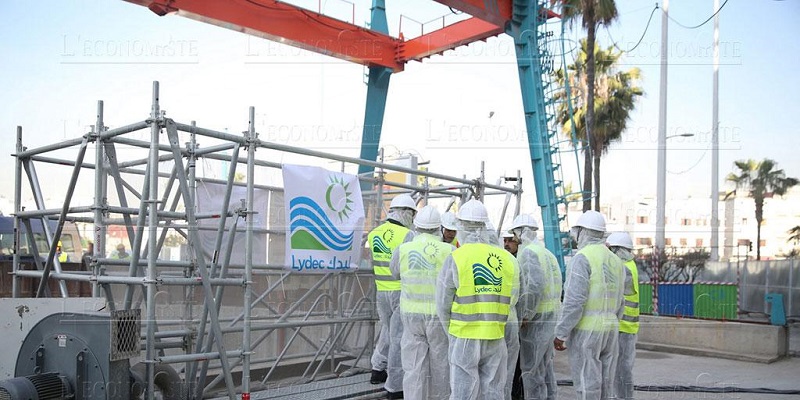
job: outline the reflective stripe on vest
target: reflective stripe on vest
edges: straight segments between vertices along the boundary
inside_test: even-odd
[[[560,307],[561,302],[562,280],[561,271],[555,256],[550,252],[539,242],[528,244],[527,249],[531,250],[537,257],[543,273],[542,297],[535,311],[539,314],[556,312]]]
[[[634,260],[630,260],[623,265],[630,271],[634,292],[633,294],[624,296],[624,313],[619,325],[619,331],[624,333],[637,334],[639,329],[639,317],[640,313],[639,304],[639,293],[638,270]]]
[[[509,316],[513,285],[519,285],[516,259],[509,253],[498,247],[485,244],[472,243],[463,245],[451,253],[458,270],[458,284],[451,310],[449,333],[456,337],[461,338],[490,340],[504,338],[506,322]]]
[[[400,290],[400,281],[393,279],[389,266],[392,256],[392,251],[400,245],[409,231],[407,228],[387,221],[370,232],[368,236],[368,243],[371,250],[373,262],[373,268],[376,286],[378,291],[395,291]]]
[[[416,313],[428,315],[436,315],[435,292],[437,278],[445,259],[453,250],[452,246],[442,242],[440,238],[429,234],[420,234],[410,242],[401,245],[395,250],[399,255],[401,285],[400,308],[403,313]]]
[[[624,283],[624,272],[621,260],[602,244],[589,244],[577,253],[583,255],[589,261],[591,272],[588,297],[584,306],[583,314],[576,327],[577,329],[602,332],[618,330],[617,310],[621,300],[619,296],[621,287]],[[607,276],[603,266],[607,268]]]

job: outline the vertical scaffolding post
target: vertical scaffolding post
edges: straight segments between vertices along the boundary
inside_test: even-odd
[[[94,276],[99,275],[99,265],[96,260],[105,256],[106,234],[106,227],[103,220],[106,207],[106,199],[103,191],[105,178],[105,158],[103,142],[101,138],[100,131],[97,127],[103,125],[103,101],[97,101],[97,120],[98,124],[93,131],[95,138],[95,182],[94,187],[95,191],[94,196],[94,243],[92,269]],[[93,294],[95,297],[99,296],[99,289],[97,284],[93,282]]]
[[[150,400],[154,399],[154,376],[155,348],[154,344],[156,312],[155,308],[156,284],[157,251],[156,253],[158,220],[157,208],[158,196],[158,165],[160,125],[159,82],[153,82],[151,117],[151,140],[148,165],[149,169],[148,196],[141,201],[147,202],[148,216],[147,224],[148,238],[148,255],[146,287],[147,328],[146,335],[146,369],[147,381],[146,398]]]
[[[197,188],[196,175],[196,153],[197,147],[196,134],[193,130],[190,134],[190,140],[187,144],[188,160],[188,175],[192,204],[196,205],[196,192]],[[193,310],[194,288],[192,284],[185,286],[185,315],[186,329],[191,329],[193,320]],[[187,361],[184,368],[185,374],[185,382],[187,385],[187,394],[191,394],[193,389],[194,375],[187,374],[195,363]],[[184,269],[184,278],[191,278],[194,273],[194,264],[192,264]],[[185,346],[186,349],[192,349],[194,344],[192,342],[192,335],[187,335]],[[196,121],[191,121],[192,128],[196,127]],[[226,220],[222,216],[221,220]]]
[[[247,181],[246,198],[247,218],[246,222],[245,263],[244,297],[243,301],[244,313],[244,321],[242,341],[242,356],[243,360],[242,381],[242,399],[246,400],[250,398],[250,369],[251,347],[250,329],[251,329],[251,298],[253,251],[253,237],[254,217],[256,213],[254,206],[254,182],[255,150],[257,142],[257,134],[254,127],[255,119],[255,114],[254,107],[249,107],[249,125],[247,135],[248,150],[247,165]]]
[[[21,193],[22,171],[22,162],[19,155],[23,150],[22,141],[22,127],[17,125],[16,132],[16,145],[15,170],[15,181],[14,210],[15,216],[13,230],[13,238],[14,242],[13,249],[13,261],[12,270],[14,274],[12,278],[12,297],[16,299],[19,295],[19,277],[15,274],[19,269],[20,257],[19,253],[21,244],[20,223],[19,219],[15,214],[21,211]]]

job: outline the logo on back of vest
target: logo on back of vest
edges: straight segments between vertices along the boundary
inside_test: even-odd
[[[409,270],[430,270],[435,268],[434,264],[428,260],[427,256],[417,251],[409,251]]]
[[[378,253],[391,254],[392,252],[384,242],[381,238],[380,236],[374,236],[372,242],[372,249],[373,253]]]
[[[480,263],[476,263],[472,265],[474,279],[475,291],[478,292],[500,292],[500,286],[502,286],[502,277],[498,277],[493,273],[502,271],[502,261],[496,254],[490,254],[486,261],[486,265]],[[480,287],[477,286],[494,286],[490,288]]]

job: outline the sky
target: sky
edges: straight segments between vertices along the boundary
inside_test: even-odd
[[[0,52],[2,59],[0,106],[1,157],[0,196],[13,200],[14,138],[17,126],[23,126],[23,144],[30,148],[82,136],[94,122],[98,99],[104,102],[105,124],[111,128],[146,119],[150,111],[152,81],[160,81],[161,108],[176,121],[237,134],[247,129],[248,107],[254,106],[260,139],[352,156],[358,156],[366,93],[364,67],[173,15],[158,17],[146,8],[117,0],[8,0],[0,3]],[[524,178],[523,212],[532,212],[535,204],[515,56],[510,38],[503,35],[406,65],[405,71],[392,75],[381,142],[388,156],[411,153],[429,162],[431,171],[477,179],[483,161],[488,182],[520,172]],[[723,182],[736,160],[772,158],[789,176],[800,177],[800,159],[797,155],[800,127],[791,121],[800,108],[800,77],[792,72],[800,62],[800,1],[728,0],[720,13],[720,191],[731,189]],[[713,22],[692,30],[682,27],[701,24],[715,11],[711,0],[670,0],[669,45],[667,135],[694,133],[693,137],[668,139],[667,198],[709,197],[711,190],[712,59]],[[661,11],[657,11],[646,30],[654,3],[637,0],[616,0],[620,16],[612,26],[598,30],[600,46],[615,44],[625,52],[620,68],[640,68],[645,95],[638,101],[621,143],[614,143],[601,164],[603,199],[655,196],[660,57]],[[430,0],[386,1],[390,34],[409,38],[436,28],[443,18],[449,23],[463,17]],[[316,10],[320,4],[327,15],[364,25],[369,16],[369,1],[290,1]],[[578,161],[567,145],[562,156],[566,181],[578,187]],[[46,185],[56,192],[65,190],[68,173],[62,171],[44,175]],[[262,150],[256,155],[278,162],[321,162]],[[562,40],[569,51],[584,33],[578,29],[567,32]],[[223,173],[216,164],[207,161],[200,167],[208,177]],[[58,152],[64,158],[75,159],[76,149]],[[139,152],[120,146],[121,155],[135,156]],[[576,52],[571,50],[563,59],[570,63]],[[559,37],[560,23],[551,26]],[[92,197],[90,188],[78,194]],[[148,139],[147,131],[135,137]]]

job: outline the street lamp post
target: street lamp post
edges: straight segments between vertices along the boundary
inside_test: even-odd
[[[657,171],[658,176],[657,181],[656,226],[656,234],[655,245],[658,250],[665,250],[665,230],[666,208],[665,210],[666,194],[666,140],[671,138],[680,137],[692,137],[695,133],[684,133],[675,135],[665,136],[663,141],[659,141],[659,150],[660,156]]]

